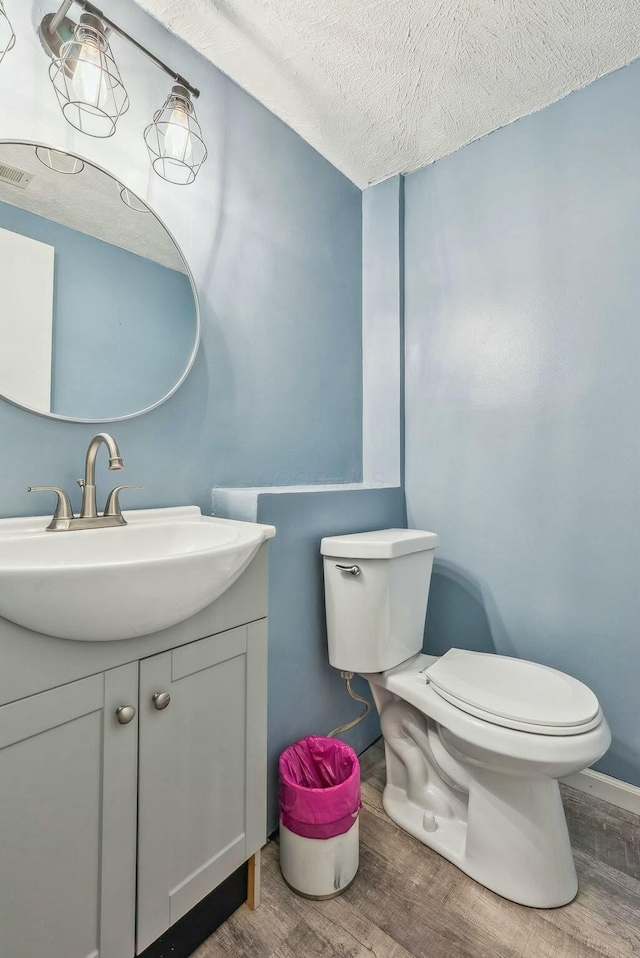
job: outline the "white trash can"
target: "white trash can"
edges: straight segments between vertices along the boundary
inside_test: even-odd
[[[304,897],[315,899],[327,899],[337,896],[349,887],[356,875],[359,864],[359,821],[358,816],[349,831],[343,834],[326,839],[315,839],[303,837],[292,832],[280,822],[280,865],[284,880],[291,889]]]
[[[280,758],[280,866],[284,880],[293,891],[305,897],[316,899],[328,899],[342,893],[355,878],[359,863],[360,766],[354,751],[344,743],[334,739],[312,736],[289,747]]]

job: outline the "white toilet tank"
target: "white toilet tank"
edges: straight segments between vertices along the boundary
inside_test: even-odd
[[[329,658],[331,665],[340,670],[356,672],[381,672],[396,666],[421,651],[434,552],[437,545],[437,535],[429,532],[401,529],[387,530],[322,538],[321,551],[323,557]]]

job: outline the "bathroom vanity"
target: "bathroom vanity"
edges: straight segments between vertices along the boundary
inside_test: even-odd
[[[75,516],[69,489],[37,485],[28,491],[51,496],[49,517],[0,519],[0,958],[183,958],[243,900],[265,837],[267,541],[276,531],[271,527],[204,517],[195,506],[122,512],[137,484],[96,491],[96,463],[120,474],[125,465],[114,436],[98,432],[87,448],[80,510]],[[190,372],[200,342],[200,312],[195,285],[186,258],[154,210],[105,169],[45,143],[0,141],[0,164],[13,175],[0,184],[2,251],[0,270],[10,306],[1,316],[0,398],[48,419],[103,423],[139,416],[171,398]],[[19,483],[50,481],[68,472],[53,461]],[[89,337],[85,297],[76,293],[76,277],[93,291]]]
[[[153,944],[249,859],[265,843],[267,635],[267,543],[262,543],[245,569],[224,593],[200,612],[163,631],[117,641],[74,641],[36,632],[0,618],[0,937],[2,958],[131,958],[136,953],[161,954]],[[102,598],[106,615],[119,602],[106,574]],[[64,597],[73,607],[77,586]],[[105,530],[113,538],[120,530]]]

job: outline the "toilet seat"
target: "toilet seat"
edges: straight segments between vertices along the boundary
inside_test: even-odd
[[[597,698],[591,690],[578,680],[559,671],[536,663],[494,654],[452,649],[420,673],[425,682],[430,685],[437,694],[460,710],[495,725],[542,735],[572,735],[584,733],[597,726],[602,720],[602,714]]]

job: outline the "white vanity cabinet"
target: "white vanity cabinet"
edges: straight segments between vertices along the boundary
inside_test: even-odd
[[[266,627],[264,621],[210,637],[140,662],[140,718],[138,872],[139,876],[137,943],[140,953],[246,860],[264,842],[266,725]],[[169,695],[169,704],[158,710],[155,703],[163,705]]]
[[[0,707],[0,952],[3,958],[34,958],[45,955],[57,958],[118,958],[131,955],[135,921],[137,746],[136,721],[120,726],[115,713],[120,705],[138,700],[138,664],[130,664]]]
[[[39,635],[0,619],[0,958],[131,958],[145,950],[258,851],[265,841],[267,637],[266,602],[266,550],[265,546],[247,570],[223,596],[197,616],[161,633],[120,642],[72,642]]]

